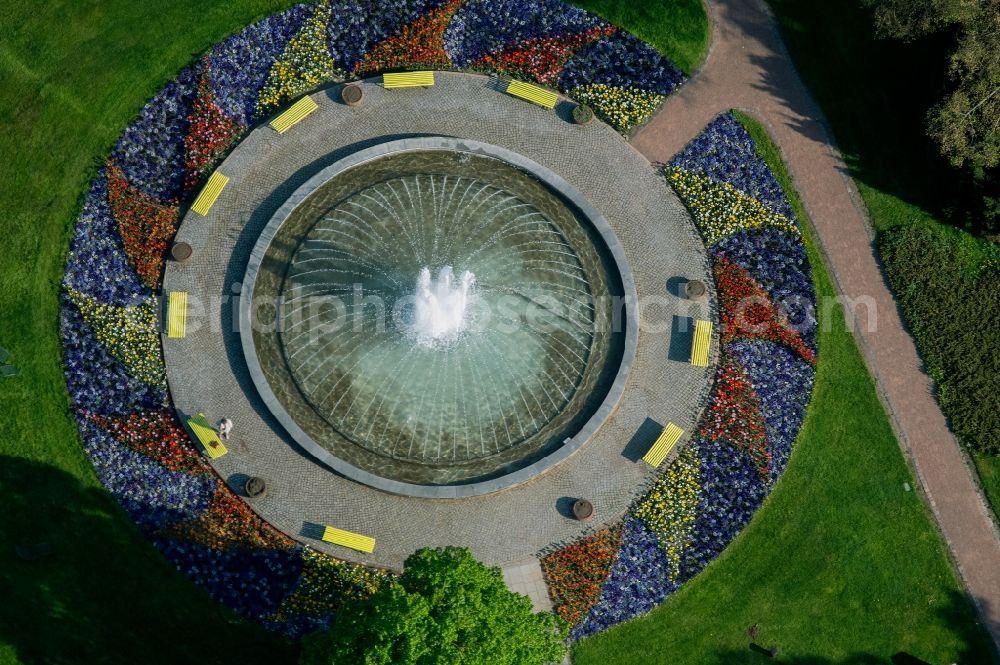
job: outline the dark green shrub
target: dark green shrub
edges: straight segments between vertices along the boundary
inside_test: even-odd
[[[996,259],[997,249],[951,229],[915,225],[896,227],[882,233],[879,239],[880,252],[890,281],[929,373],[937,384],[939,401],[959,439],[971,448],[993,454],[1000,453],[1000,271]]]
[[[404,571],[398,582],[385,584],[368,599],[348,601],[338,612],[328,633],[307,638],[300,661],[302,665],[334,665],[360,663],[371,665],[543,665],[562,662],[566,649],[563,640],[567,631],[562,621],[551,613],[533,614],[530,599],[509,591],[499,570],[487,567],[473,558],[466,548],[449,547],[442,549],[421,549],[406,559]]]

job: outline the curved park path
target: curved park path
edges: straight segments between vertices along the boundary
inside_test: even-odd
[[[996,644],[1000,645],[1000,539],[968,463],[933,396],[933,386],[904,327],[874,253],[873,236],[867,214],[819,110],[795,70],[770,13],[760,0],[707,0],[714,32],[707,62],[633,139],[632,144],[652,161],[667,162],[715,116],[733,107],[749,112],[766,125],[779,146],[819,238],[839,290],[848,302],[866,300],[877,308],[877,319],[868,317],[860,306],[853,331],[892,419],[902,447],[908,453],[962,577]]]

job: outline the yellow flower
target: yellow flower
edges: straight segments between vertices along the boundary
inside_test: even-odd
[[[69,290],[70,299],[78,306],[84,319],[94,332],[97,339],[111,355],[121,361],[131,375],[144,382],[162,388],[166,387],[165,372],[160,345],[154,301],[150,298],[138,305],[130,307],[120,307],[103,304],[75,290]]]
[[[799,236],[799,230],[795,223],[782,215],[772,212],[758,200],[741,192],[728,183],[716,183],[704,175],[672,167],[667,173],[667,179],[690,211],[697,227],[708,245],[713,244],[722,238],[738,231],[766,227],[775,227],[794,236]]]

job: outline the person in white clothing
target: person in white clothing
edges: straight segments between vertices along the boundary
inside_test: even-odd
[[[228,418],[222,418],[218,424],[218,432],[220,437],[228,442],[233,425],[232,421]]]

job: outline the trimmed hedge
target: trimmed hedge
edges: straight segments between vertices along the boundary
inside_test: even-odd
[[[970,448],[992,454],[1000,454],[1000,268],[997,248],[950,229],[920,225],[893,227],[880,234],[879,247],[885,269],[929,373],[937,384],[939,401],[957,437]]]

